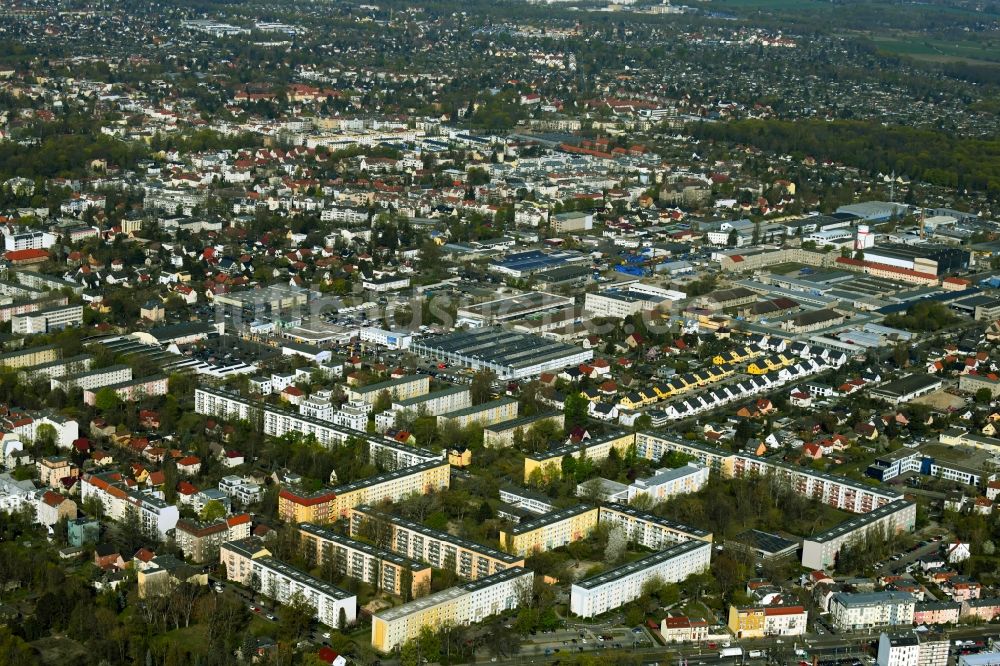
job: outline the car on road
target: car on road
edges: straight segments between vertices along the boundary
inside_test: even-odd
[[[267,620],[273,621],[277,621],[278,618],[273,614],[266,614],[265,616]]]

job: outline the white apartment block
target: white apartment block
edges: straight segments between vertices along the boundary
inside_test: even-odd
[[[387,437],[380,439],[371,437],[368,441],[368,447],[369,461],[376,464],[382,469],[391,470],[397,470],[427,462],[444,460],[446,454],[444,451],[436,452],[400,443]]]
[[[357,600],[356,596],[271,557],[266,549],[254,547],[250,540],[228,542],[221,547],[220,560],[227,565],[227,578],[255,588],[262,594],[286,605],[296,596],[301,596],[314,610],[314,617],[321,623],[332,628],[337,628],[342,618],[345,625],[353,625],[357,618]]]
[[[471,395],[469,389],[465,387],[453,387],[403,400],[394,401],[392,407],[393,411],[400,412],[409,410],[415,413],[420,412],[435,416],[462,409],[471,406]]]
[[[870,593],[837,593],[830,600],[830,611],[834,625],[841,631],[852,631],[865,630],[876,627],[889,626],[912,625],[916,600],[912,594],[899,592],[872,592]]]
[[[626,506],[600,506],[599,524],[623,527],[628,540],[648,548],[659,550],[692,540],[701,540],[711,543],[714,537],[710,532],[667,519]]]
[[[299,412],[301,415],[325,421],[332,421],[334,412],[334,408],[331,401],[328,397],[315,394],[302,400],[299,404]]]
[[[50,379],[50,390],[58,388],[68,393],[72,388],[79,388],[85,391],[90,390],[97,390],[104,387],[125,382],[132,380],[132,371],[130,367],[125,365],[115,365],[73,374]]]
[[[256,503],[262,498],[263,492],[261,486],[254,482],[235,475],[228,475],[219,480],[218,488],[229,497],[244,506]]]
[[[459,427],[464,428],[474,423],[485,426],[513,419],[517,417],[519,403],[514,398],[503,397],[485,403],[438,415],[437,419],[438,427],[451,423]]]
[[[532,587],[533,573],[518,566],[491,576],[442,591],[390,609],[374,614],[372,618],[372,646],[381,653],[387,653],[403,645],[406,641],[416,637],[423,627],[437,628],[446,622],[459,627],[479,622],[486,618],[516,608],[523,591]]]
[[[685,542],[573,584],[571,588],[570,610],[575,615],[585,618],[597,616],[619,607],[641,596],[643,584],[652,579],[658,578],[666,582],[679,582],[693,574],[704,572],[709,569],[712,547],[711,543],[699,540]]]
[[[373,405],[383,391],[387,391],[394,400],[404,400],[429,393],[430,385],[430,377],[426,375],[413,375],[368,385],[361,387],[348,389],[348,398],[353,401],[358,400]]]
[[[24,335],[43,333],[64,329],[69,326],[78,326],[82,324],[83,316],[83,310],[82,305],[71,305],[67,306],[58,306],[42,309],[27,313],[13,315],[10,320],[12,333]]]
[[[56,243],[58,239],[55,234],[45,231],[13,231],[8,227],[4,227],[4,251],[13,251],[29,249],[47,249]]]
[[[595,317],[621,319],[639,313],[653,310],[669,300],[648,294],[612,290],[604,292],[590,292],[585,295],[584,311]]]
[[[151,377],[147,377],[106,385],[107,388],[112,390],[119,399],[124,402],[134,402],[150,396],[162,396],[168,393],[169,381],[167,375],[157,375]],[[85,389],[83,395],[84,402],[91,406],[95,404],[97,392],[104,387]]]
[[[352,509],[350,516],[350,537],[377,535],[378,545],[399,555],[421,562],[425,562],[438,569],[450,569],[464,579],[473,580],[484,578],[511,568],[524,566],[524,559],[472,541],[430,528],[407,519],[377,511],[363,505]]]
[[[699,491],[709,480],[709,468],[701,463],[690,462],[684,466],[673,469],[666,468],[657,470],[653,476],[645,479],[636,479],[628,488],[628,501],[630,502],[640,495],[648,496],[655,502],[663,501],[680,494],[689,494]]]
[[[126,512],[132,509],[137,511],[144,531],[147,535],[166,541],[169,532],[175,528],[180,513],[176,506],[168,504],[158,497],[143,493],[105,475],[91,475],[84,478],[81,488],[81,503],[93,497],[101,501],[104,508],[104,515],[119,522],[126,516]]]
[[[857,515],[822,533],[803,539],[802,566],[815,570],[823,570],[832,567],[836,562],[837,555],[842,547],[871,533],[879,538],[882,534],[887,538],[903,531],[913,531],[916,521],[916,503],[900,499],[875,509],[868,513]]]

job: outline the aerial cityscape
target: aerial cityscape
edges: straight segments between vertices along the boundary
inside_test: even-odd
[[[996,0],[288,0],[6,0],[0,4],[0,666],[219,666],[623,665],[1000,666],[1000,116],[1000,3]]]

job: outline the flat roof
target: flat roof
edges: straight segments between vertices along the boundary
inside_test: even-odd
[[[709,531],[646,512],[641,511],[633,507],[626,505],[615,505],[613,506],[602,506],[600,510],[603,512],[609,511],[624,514],[634,519],[654,524],[672,531],[678,532],[690,535],[697,538],[704,538],[712,535]]]
[[[469,392],[469,388],[465,386],[453,386],[448,388],[414,397],[398,401],[393,402],[405,408],[414,405],[418,405],[425,402],[436,399],[465,392]]]
[[[498,327],[485,327],[465,331],[461,331],[434,337],[425,338],[413,343],[411,349],[414,353],[441,354],[450,354],[510,368],[522,368],[577,355],[585,351],[581,347],[548,339],[534,335],[505,330]]]
[[[529,454],[525,457],[535,461],[541,461],[548,460],[554,457],[560,457],[591,448],[630,434],[625,431],[620,431],[616,430],[605,434],[595,438],[582,440],[578,443],[574,443],[562,445],[537,454]]]
[[[533,531],[558,522],[592,511],[597,511],[598,507],[582,504],[575,506],[550,512],[542,515],[532,520],[520,523],[512,527],[510,531],[511,535],[517,535]]]
[[[453,418],[466,416],[516,403],[519,401],[509,397],[501,398],[453,411],[440,415],[443,418]]]
[[[523,562],[523,558],[512,555],[482,544],[442,531],[429,528],[419,523],[397,516],[378,511],[366,505],[354,507],[354,511],[385,521],[402,528],[419,533],[438,540],[448,542],[467,550],[479,553],[509,564]]]
[[[408,375],[396,379],[392,379],[356,388],[350,389],[350,391],[359,394],[364,394],[372,392],[376,392],[419,381],[427,381],[429,384],[430,376],[422,375]]]
[[[587,590],[611,583],[633,574],[695,551],[702,548],[710,550],[712,546],[708,541],[692,540],[683,542],[661,551],[656,552],[637,560],[625,564],[592,577],[585,579],[573,584],[573,587],[578,587]]]
[[[506,318],[515,317],[519,315],[545,308],[552,308],[572,304],[574,299],[543,292],[528,292],[461,308],[458,311],[459,316],[472,316],[487,319],[494,318],[502,315]]]
[[[419,571],[430,569],[430,565],[408,558],[388,550],[383,549],[364,542],[355,540],[318,525],[306,522],[298,524],[300,530],[321,539],[339,544],[345,547],[361,551],[371,556],[388,561],[400,566],[406,567],[413,571]]]
[[[899,499],[864,514],[858,514],[839,524],[819,534],[804,539],[810,541],[818,543],[833,541],[900,511],[905,510],[915,504],[904,499]]]
[[[563,413],[554,410],[528,416],[524,416],[494,424],[485,427],[483,431],[488,431],[496,433],[500,433],[515,429],[520,427],[524,428],[537,422],[552,418],[558,418],[563,416]]]
[[[443,460],[436,460],[432,461],[427,461],[393,471],[362,479],[346,484],[334,487],[331,492],[340,495],[400,478],[408,476],[439,467],[448,465],[449,463]]]
[[[899,397],[927,388],[936,384],[941,384],[943,380],[939,377],[922,373],[913,373],[904,377],[894,380],[871,389],[871,393],[895,397]]]
[[[765,532],[755,529],[750,529],[738,535],[735,540],[748,546],[754,549],[771,555],[778,554],[797,547],[797,542],[782,537],[778,535]]]

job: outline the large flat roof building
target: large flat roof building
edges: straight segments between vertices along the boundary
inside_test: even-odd
[[[532,335],[508,331],[495,327],[486,327],[415,340],[410,348],[412,352],[425,357],[477,371],[487,369],[492,370],[500,379],[520,379],[536,377],[542,373],[580,364],[593,359],[593,351]]]

